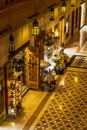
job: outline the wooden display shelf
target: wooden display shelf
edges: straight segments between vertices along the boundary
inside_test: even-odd
[[[38,89],[39,87],[39,47],[29,47],[29,61],[28,65],[29,69],[29,87],[33,89]]]

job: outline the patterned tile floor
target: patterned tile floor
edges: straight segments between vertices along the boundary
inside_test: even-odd
[[[80,56],[75,56],[71,63],[70,67],[70,71],[68,68],[67,70],[61,79],[58,83],[56,91],[54,92],[53,93],[49,99],[46,104],[40,112],[36,119],[33,123],[31,127],[28,127],[28,123],[27,125],[27,129],[25,130],[87,130],[87,69],[87,57],[79,55]]]
[[[87,56],[86,56],[77,55],[73,56],[70,62],[71,62],[70,65],[72,67],[82,68],[86,68],[87,70]]]
[[[78,72],[68,71],[67,71],[64,76],[60,82],[60,83],[57,90],[53,93],[53,98],[46,104],[45,109],[42,110],[42,115],[40,114],[38,119],[34,123],[29,130],[87,130],[87,73]]]

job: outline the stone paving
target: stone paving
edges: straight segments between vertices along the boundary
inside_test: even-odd
[[[59,83],[58,88],[53,94],[53,98],[51,100],[51,97],[49,103],[45,105],[45,109],[42,110],[42,114],[39,115],[39,116],[33,124],[29,130],[87,130],[87,73],[85,72],[79,72],[73,71],[73,69],[72,67],[72,71],[66,71],[66,72],[62,79]]]
[[[71,62],[69,66],[71,67],[82,68],[87,69],[87,56],[75,55],[71,58],[71,61],[69,62]]]

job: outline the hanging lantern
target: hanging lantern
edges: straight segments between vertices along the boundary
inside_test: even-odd
[[[13,54],[15,50],[14,38],[12,34],[10,34],[9,39],[9,54]]]
[[[39,27],[38,22],[36,19],[36,17],[33,23],[32,31],[32,35],[36,36],[39,35],[40,31]]]
[[[71,5],[72,7],[75,6],[76,2],[76,0],[71,0]]]
[[[54,19],[54,8],[51,8],[50,11],[50,20],[53,21]]]
[[[64,1],[62,4],[62,13],[66,13],[66,3]]]

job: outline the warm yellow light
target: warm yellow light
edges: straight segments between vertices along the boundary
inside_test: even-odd
[[[75,83],[78,83],[78,79],[75,75],[74,79]]]
[[[54,20],[54,8],[51,8],[50,11],[50,20]]]
[[[58,7],[54,9],[55,17],[55,19],[57,19],[59,14],[58,10],[59,12]]]
[[[32,34],[36,36],[37,35],[39,35],[40,31],[41,30],[37,27],[33,27],[32,30]]]
[[[39,35],[40,31],[39,24],[38,26],[38,21],[35,19],[33,23],[32,31],[32,35],[36,36]]]
[[[64,80],[63,79],[60,83],[60,86],[64,86],[65,82],[64,84]]]
[[[66,7],[62,7],[62,13],[66,13]]]
[[[59,32],[57,28],[56,28],[54,32],[55,33],[55,37],[59,37]]]
[[[12,121],[11,124],[14,128],[15,124],[14,121],[13,123]]]
[[[66,13],[66,4],[67,3],[63,2],[62,7],[62,13]]]
[[[28,25],[25,25],[23,28],[23,34],[22,39],[23,37],[23,42],[24,42],[28,39],[29,35],[29,34],[28,30],[29,32]]]
[[[61,104],[59,104],[59,109],[62,110],[63,110],[63,108]]]
[[[25,39],[26,35],[26,27],[24,25],[23,30],[23,41]]]

